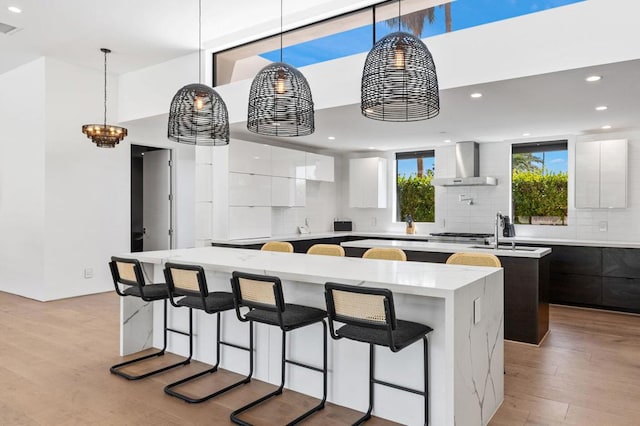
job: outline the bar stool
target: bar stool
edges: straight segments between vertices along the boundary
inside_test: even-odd
[[[264,244],[261,248],[262,251],[270,251],[279,252],[294,253],[294,248],[292,244],[288,242],[275,241],[271,241]]]
[[[306,306],[285,303],[280,279],[276,277],[251,274],[234,271],[231,280],[237,316],[240,321],[251,321],[279,327],[282,331],[281,364],[281,382],[279,387],[274,391],[232,412],[230,418],[234,423],[242,425],[252,425],[240,419],[237,416],[275,396],[282,394],[285,382],[286,363],[323,373],[323,395],[320,403],[288,423],[288,425],[297,424],[314,413],[324,408],[327,394],[327,328],[325,320],[327,313],[323,310]],[[320,368],[286,358],[286,333],[319,322],[323,324],[323,367]],[[248,312],[243,316],[239,310],[244,307],[249,308]]]
[[[138,380],[166,371],[175,367],[189,364],[192,356],[191,349],[188,358],[183,361],[154,370],[148,372],[140,375],[131,375],[119,370],[123,367],[131,365],[154,357],[163,356],[165,353],[167,345],[167,333],[171,332],[189,337],[190,345],[190,350],[192,347],[193,336],[191,326],[188,333],[182,331],[169,328],[167,324],[167,300],[169,296],[168,289],[166,284],[145,284],[145,280],[140,262],[137,260],[117,257],[113,256],[109,265],[114,283],[115,289],[118,295],[124,297],[131,296],[138,297],[147,302],[152,302],[162,300],[164,309],[163,312],[163,348],[156,352],[115,365],[110,368],[110,372],[130,380]],[[127,286],[124,290],[120,289],[119,284]]]
[[[406,261],[407,259],[406,253],[402,250],[398,248],[375,247],[369,249],[363,254],[362,258],[373,259],[391,260],[402,261]]]
[[[361,287],[328,282],[324,285],[330,334],[334,340],[345,338],[369,344],[369,406],[366,414],[357,420],[354,425],[362,424],[371,417],[374,398],[374,385],[377,384],[424,396],[424,424],[428,425],[429,420],[428,401],[428,340],[427,336],[433,329],[428,326],[418,323],[396,319],[392,292],[386,289]],[[424,391],[417,390],[381,380],[375,379],[375,345],[389,347],[392,352],[397,352],[419,340],[423,340]],[[334,322],[345,323],[336,330]]]
[[[452,255],[447,259],[446,264],[451,264],[475,266],[502,267],[501,263],[498,257],[492,254],[488,253],[473,253],[459,252]]]
[[[345,256],[345,252],[343,248],[339,245],[329,244],[314,244],[307,250],[307,254],[318,255],[338,256],[343,257]]]
[[[241,346],[227,342],[221,340],[221,312],[234,309],[233,294],[228,292],[209,292],[203,267],[196,265],[187,265],[168,262],[165,265],[164,273],[167,283],[170,302],[174,307],[189,307],[190,328],[192,325],[192,309],[202,310],[208,314],[217,314],[216,334],[216,363],[211,368],[167,385],[164,389],[165,393],[191,403],[199,403],[215,397],[239,386],[250,382],[253,371],[253,328],[250,323],[249,332],[249,347]],[[243,350],[249,351],[249,374],[243,379],[205,396],[194,398],[174,390],[174,388],[201,377],[218,371],[221,357],[221,345]]]

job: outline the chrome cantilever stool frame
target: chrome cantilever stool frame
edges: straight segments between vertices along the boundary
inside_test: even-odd
[[[337,340],[344,338],[369,344],[369,404],[367,412],[353,424],[358,426],[371,418],[374,398],[374,385],[380,385],[423,396],[424,400],[424,424],[429,425],[428,378],[428,340],[427,335],[434,329],[422,324],[408,321],[398,320],[396,316],[392,293],[387,289],[362,287],[328,282],[325,286],[325,290],[329,327],[332,338]],[[424,390],[417,390],[375,378],[375,346],[386,346],[393,352],[398,352],[421,339],[423,344]],[[345,324],[339,328],[334,327],[336,321]]]
[[[291,421],[286,425],[295,425],[316,412],[324,408],[327,395],[327,327],[325,319],[327,314],[324,310],[306,306],[285,303],[280,279],[276,277],[244,273],[235,271],[232,275],[231,282],[237,316],[240,321],[251,321],[279,327],[282,331],[281,362],[281,382],[278,388],[274,391],[232,412],[230,418],[234,423],[247,426],[251,424],[237,417],[242,413],[266,401],[271,398],[282,394],[286,376],[286,363],[318,372],[323,373],[323,395],[320,403]],[[292,360],[286,359],[286,333],[300,328],[321,322],[323,326],[323,367],[319,368],[311,365]],[[243,315],[241,311],[242,307],[250,310]]]
[[[250,383],[254,367],[253,348],[253,328],[251,322],[249,326],[249,348],[221,340],[221,312],[234,309],[233,295],[229,292],[209,292],[204,271],[200,265],[188,265],[167,262],[165,266],[164,273],[168,288],[169,300],[174,307],[189,307],[190,328],[192,325],[192,309],[199,309],[209,314],[216,314],[216,363],[211,368],[187,377],[168,385],[164,388],[165,393],[190,403],[198,403],[203,402],[222,394],[241,385]],[[202,377],[217,372],[220,364],[222,345],[242,350],[249,352],[249,372],[246,377],[221,389],[200,397],[194,397],[178,392],[175,388]]]
[[[110,368],[110,372],[130,380],[138,380],[181,366],[189,364],[192,358],[193,336],[190,317],[189,333],[168,327],[167,312],[167,301],[169,297],[167,285],[163,283],[151,284],[145,284],[144,274],[139,260],[117,257],[113,256],[109,264],[117,294],[122,297],[134,296],[148,302],[163,300],[163,347],[159,351],[114,365]],[[185,360],[138,375],[132,375],[120,370],[123,368],[155,357],[163,356],[166,352],[168,331],[189,337],[189,345],[190,349],[189,356]],[[120,285],[127,286],[122,291]]]

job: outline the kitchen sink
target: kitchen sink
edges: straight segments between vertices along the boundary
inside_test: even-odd
[[[522,247],[517,247],[519,246],[514,247],[508,246],[500,246],[499,245],[498,250],[513,251],[524,251],[531,252],[537,250],[536,248]],[[478,249],[495,250],[495,247],[491,245],[473,245],[475,246],[470,246],[470,248]]]

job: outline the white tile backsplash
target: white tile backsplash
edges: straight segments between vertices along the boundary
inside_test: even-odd
[[[480,232],[493,233],[496,211],[510,215],[510,204],[511,142],[480,143],[480,175],[498,178],[498,185],[493,187],[436,187],[436,223],[418,223],[418,234],[447,231],[454,232]],[[568,226],[516,225],[516,235],[530,237],[622,241],[640,241],[640,226],[635,226],[636,222],[640,223],[640,168],[635,166],[640,164],[640,131],[614,134],[568,137],[569,143],[569,163],[573,163],[573,151],[575,144],[582,141],[626,138],[629,142],[628,150],[629,172],[627,190],[627,209],[574,209],[573,169],[570,165]],[[392,189],[388,195],[388,209],[348,209],[348,167],[347,154],[341,162],[336,161],[338,196],[340,200],[337,216],[353,219],[355,231],[388,231],[403,232],[405,223],[395,222],[395,202]],[[441,177],[455,176],[455,146],[448,145],[436,148],[436,176]],[[374,154],[389,158],[389,188],[395,188],[395,153]],[[460,195],[473,198],[473,205],[458,201]],[[607,222],[607,231],[600,231],[600,222]],[[549,140],[560,138],[550,137]]]

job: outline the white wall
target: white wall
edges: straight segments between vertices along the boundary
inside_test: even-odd
[[[81,124],[102,123],[103,119],[102,90],[104,77],[102,72],[69,64],[50,58],[46,58],[46,103],[45,188],[45,240],[44,299],[55,299],[112,290],[113,286],[107,264],[109,256],[129,250],[130,196],[130,153],[128,143],[122,143],[112,149],[98,148],[81,131]],[[110,77],[108,85],[109,90],[108,123],[113,123],[117,114],[115,98],[117,94],[117,80]],[[84,279],[84,268],[93,268],[93,278]]]
[[[0,144],[0,290],[36,299],[41,297],[44,268],[44,256],[45,132],[45,62],[42,58],[0,75],[0,126],[2,133]]]

